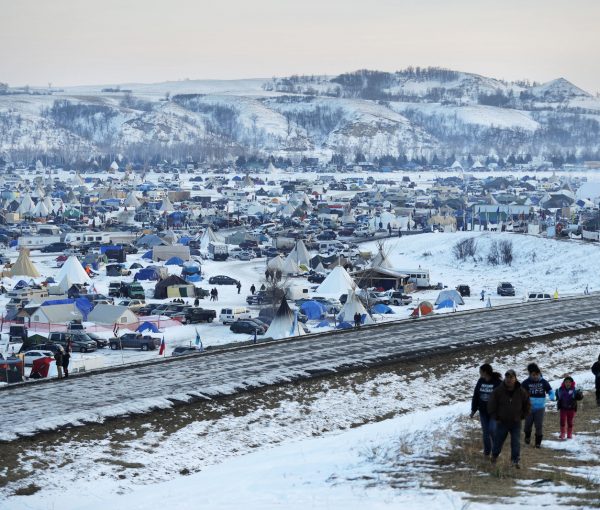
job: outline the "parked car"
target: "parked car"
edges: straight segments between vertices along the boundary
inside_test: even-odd
[[[246,300],[247,304],[252,305],[271,304],[273,303],[273,299],[271,294],[264,291],[259,291],[252,295],[247,295]]]
[[[401,292],[394,291],[390,296],[390,304],[397,306],[408,305],[412,303],[413,299],[410,295],[404,294]]]
[[[87,336],[90,338],[95,342],[98,348],[104,348],[108,346],[109,344],[109,340],[105,338],[100,337],[97,333],[89,332],[88,331]]]
[[[235,333],[255,334],[255,331],[257,335],[262,335],[266,332],[266,328],[253,321],[245,320],[240,319],[232,323],[229,330]]]
[[[61,345],[65,349],[69,343],[73,351],[78,351],[83,353],[88,352],[92,352],[96,350],[97,346],[96,342],[89,337],[85,332],[79,331],[75,332],[51,332],[49,338],[49,342]]]
[[[183,322],[187,324],[189,323],[212,322],[216,317],[216,311],[211,309],[204,309],[199,307],[197,308],[188,308],[185,312],[184,320]]]
[[[515,296],[515,289],[511,283],[507,282],[502,282],[498,284],[497,290],[497,294],[501,296]]]
[[[110,338],[110,348],[114,350],[129,348],[139,349],[143,351],[154,350],[160,346],[160,339],[138,333],[127,333],[117,338]]]
[[[110,282],[109,285],[108,293],[109,297],[120,297],[121,293],[121,283],[119,282]]]
[[[470,297],[470,288],[469,286],[464,284],[461,284],[457,286],[456,289],[462,297]]]
[[[51,350],[30,350],[24,353],[24,362],[25,366],[33,365],[33,362],[38,359],[45,357],[49,357],[53,358],[54,354]]]
[[[235,307],[231,308],[222,308],[219,317],[219,321],[225,324],[231,323],[236,321],[240,319],[248,319],[251,317],[250,310],[245,307]]]
[[[322,273],[313,273],[308,276],[307,280],[311,283],[315,283],[319,284],[323,282],[326,278],[328,276]]]
[[[354,231],[354,235],[357,237],[372,237],[376,234],[367,227],[360,227]]]
[[[55,242],[41,248],[40,251],[43,253],[53,253],[64,252],[70,246],[66,243],[62,242]]]
[[[222,275],[218,275],[209,278],[209,284],[214,285],[236,285],[240,282],[239,281],[235,279],[228,276]]]
[[[338,237],[337,236],[334,231],[328,230],[327,230],[322,232],[316,236],[318,240],[334,240]]]
[[[179,356],[191,354],[195,354],[203,351],[202,350],[199,346],[179,346],[174,348],[172,352],[172,356]]]
[[[110,264],[106,266],[106,275],[112,277],[118,277],[127,276],[131,275],[131,270],[127,269],[123,264]]]
[[[125,299],[116,304],[123,306],[127,306],[128,308],[134,312],[138,312],[144,305],[144,302],[138,299]]]
[[[529,301],[534,300],[548,300],[552,299],[552,297],[549,293],[537,292],[532,292],[528,293],[528,299]]]

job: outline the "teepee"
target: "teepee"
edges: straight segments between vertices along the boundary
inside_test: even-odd
[[[284,297],[270,325],[265,334],[265,337],[269,337],[275,339],[279,339],[294,336],[299,336],[305,334],[301,324],[298,322],[297,315],[289,306],[286,299]]]
[[[342,294],[347,293],[352,289],[356,289],[356,284],[343,266],[337,265],[319,286],[316,291],[316,294],[321,295],[333,295],[338,298]]]
[[[310,257],[308,250],[302,240],[298,240],[295,245],[293,250],[288,254],[287,259],[293,260],[298,266],[303,265],[309,267]]]
[[[29,256],[29,250],[25,248],[22,248],[17,259],[17,260],[10,270],[10,276],[27,276],[35,278],[40,277],[40,274],[35,266],[31,260]]]
[[[55,279],[58,283],[58,286],[63,290],[67,290],[74,284],[90,284],[91,280],[76,256],[71,255],[61,268]]]
[[[386,250],[383,242],[378,240],[378,252],[371,262],[371,267],[374,268],[392,269],[392,266],[388,258],[388,250]]]
[[[338,320],[347,322],[354,323],[354,315],[358,312],[361,316],[362,324],[373,324],[374,322],[372,318],[356,294],[354,290],[350,290],[348,293],[347,299],[343,307],[338,316]]]

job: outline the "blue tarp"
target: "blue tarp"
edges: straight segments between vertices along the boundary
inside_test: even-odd
[[[154,324],[149,322],[143,322],[136,330],[136,331],[142,333],[140,332],[149,331],[154,333],[158,333],[159,331],[158,327]]]
[[[337,324],[336,329],[352,329],[353,327],[353,325],[351,323],[343,321]]]
[[[83,297],[73,299],[49,300],[42,302],[41,306],[48,306],[70,304],[75,304],[76,308],[79,310],[83,317],[83,320],[87,320],[87,316],[92,310],[94,306],[89,300]]]
[[[193,238],[189,236],[182,236],[178,241],[179,244],[186,246],[188,246],[189,243]]]
[[[170,258],[165,262],[165,265],[175,265],[182,266],[184,262],[181,258],[175,256]]]
[[[454,301],[450,299],[448,299],[441,301],[436,307],[437,309],[448,308],[452,308],[455,306],[455,302]]]
[[[372,311],[375,313],[382,314],[392,314],[394,313],[392,309],[388,306],[382,303],[380,303],[372,307]]]
[[[148,267],[139,270],[136,274],[134,278],[136,281],[141,280],[160,280],[160,275],[159,270],[155,267]]]
[[[153,253],[151,249],[150,251],[149,251],[142,255],[142,258],[147,259],[152,259],[153,257]]]
[[[9,246],[10,247],[14,247],[18,245],[18,240],[14,239],[10,241]]]
[[[29,285],[26,281],[22,280],[20,280],[15,286],[13,289],[13,290],[17,290],[29,287]]]
[[[161,238],[155,234],[146,234],[141,237],[136,241],[136,245],[139,246],[151,247],[158,246],[164,244]]]
[[[306,315],[309,320],[316,320],[320,319],[325,315],[326,311],[325,306],[321,303],[317,301],[312,300],[302,303],[300,308],[302,312]]]
[[[103,254],[107,252],[108,251],[117,250],[121,250],[123,246],[119,245],[109,245],[107,246],[100,246],[100,254]]]
[[[316,327],[326,327],[330,326],[330,324],[328,320],[324,320],[320,322],[319,322]]]

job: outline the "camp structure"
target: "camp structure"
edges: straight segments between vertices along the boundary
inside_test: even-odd
[[[464,301],[462,297],[458,291],[454,289],[445,289],[440,292],[435,302],[436,307],[437,306],[447,301],[451,302],[449,307],[453,307],[452,302],[456,305],[464,305]],[[449,305],[446,302],[445,305]]]
[[[178,298],[181,297],[195,297],[195,286],[187,282],[177,275],[171,275],[157,282],[154,291],[154,299]]]
[[[204,252],[208,251],[209,244],[213,243],[217,243],[221,242],[218,237],[210,227],[208,227],[201,236],[200,241],[200,250]]]
[[[302,240],[298,240],[295,245],[291,252],[288,254],[287,259],[293,260],[298,266],[304,266],[308,267],[310,262],[310,256],[308,251],[303,241]]]
[[[136,324],[138,320],[137,316],[126,306],[121,305],[97,304],[88,316],[88,321],[102,325],[112,325],[116,324],[123,325]]]
[[[294,312],[289,306],[286,299],[284,297],[270,325],[265,334],[265,337],[276,339],[280,339],[295,336],[299,336],[304,334],[304,330],[301,323],[299,323],[297,316],[297,312]]]
[[[428,315],[433,313],[433,305],[428,301],[422,301],[415,307],[411,314],[411,317],[415,318]]]
[[[316,291],[316,295],[328,295],[338,297],[341,295],[347,293],[351,290],[356,288],[356,284],[352,278],[342,266],[336,266],[320,285],[318,287]]]
[[[15,263],[11,268],[9,274],[11,277],[18,276],[28,276],[34,278],[40,277],[40,274],[29,256],[29,249],[22,248],[17,259]]]
[[[349,290],[348,293],[347,299],[342,309],[338,315],[338,320],[341,322],[347,322],[353,324],[355,314],[358,313],[361,317],[361,324],[373,324],[374,322],[372,318],[362,303],[354,290]]]
[[[280,256],[282,255],[277,255],[269,260],[267,263],[267,269],[271,272],[273,273],[278,271],[282,273],[284,268],[284,259]]]
[[[186,261],[190,260],[190,250],[188,246],[177,244],[172,245],[162,246],[154,246],[152,252],[152,259],[155,261],[166,261],[174,257],[178,257],[182,261]]]
[[[82,285],[91,283],[91,280],[76,256],[71,255],[63,265],[55,278],[61,291],[64,292],[68,291],[72,285],[77,284]]]

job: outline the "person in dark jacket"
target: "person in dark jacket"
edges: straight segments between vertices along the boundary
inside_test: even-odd
[[[488,412],[497,424],[492,448],[491,463],[495,464],[509,432],[511,436],[511,460],[515,468],[520,468],[520,443],[521,421],[529,414],[530,408],[529,396],[519,383],[514,370],[508,370],[505,374],[504,382],[493,391],[488,403]]]
[[[250,288],[251,295],[254,295],[256,291],[256,288],[254,284],[252,284]]]
[[[557,407],[560,412],[560,439],[564,441],[566,432],[566,438],[571,439],[573,434],[574,420],[577,409],[577,401],[584,399],[580,389],[575,388],[576,384],[572,377],[569,376],[565,377],[561,386],[557,392]]]
[[[354,322],[354,326],[357,328],[361,326],[361,324],[362,318],[360,313],[356,312],[353,317]]]
[[[597,361],[592,365],[591,370],[595,377],[595,389],[597,407],[598,405],[600,408],[600,354]]]
[[[55,359],[58,376],[59,379],[62,379],[63,375],[63,351],[61,346],[56,352],[54,355],[54,359]]]
[[[546,380],[542,377],[540,369],[536,363],[530,363],[527,367],[529,377],[522,382],[522,386],[528,393],[530,398],[531,410],[525,420],[524,430],[525,436],[525,443],[530,445],[533,426],[535,423],[535,447],[540,449],[543,437],[543,423],[545,412],[546,395],[548,394],[550,400],[554,400],[554,391]]]
[[[69,368],[70,357],[71,355],[69,350],[68,347],[63,355],[62,361],[62,365],[64,373],[64,377],[67,378],[69,377],[68,366]]]
[[[492,441],[495,430],[495,422],[490,416],[487,408],[490,397],[492,393],[502,382],[501,375],[493,370],[492,366],[488,363],[481,365],[479,371],[480,377],[476,384],[472,398],[470,418],[473,418],[478,411],[482,430],[484,456],[489,456],[492,449]]]

